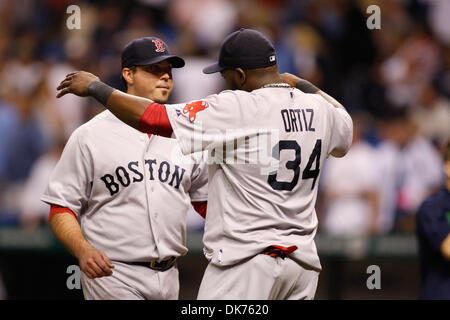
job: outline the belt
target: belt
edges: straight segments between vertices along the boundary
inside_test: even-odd
[[[297,246],[293,245],[295,246],[286,247],[275,245],[273,245],[268,247],[261,252],[261,254],[269,255],[272,257],[280,257],[284,259],[291,253],[297,249]]]
[[[126,262],[127,264],[136,265],[147,267],[153,270],[158,271],[165,271],[169,269],[175,264],[176,258],[177,257],[170,257],[169,259],[161,261],[161,262],[156,261],[144,262]]]

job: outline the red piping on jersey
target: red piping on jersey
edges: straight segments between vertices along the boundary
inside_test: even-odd
[[[74,218],[78,220],[77,217],[77,215],[71,210],[69,208],[57,206],[58,205],[51,205],[50,210],[50,212],[48,217],[48,221],[49,223],[54,215],[66,212],[71,214]]]
[[[205,219],[206,218],[207,206],[207,201],[201,201],[197,202],[191,202],[192,205],[196,212]]]
[[[139,125],[139,130],[145,133],[154,134],[161,136],[170,138],[173,132],[168,116],[166,109],[164,105],[153,102],[147,107],[141,117]]]

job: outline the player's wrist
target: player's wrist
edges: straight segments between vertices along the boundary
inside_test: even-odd
[[[80,239],[77,245],[74,246],[73,251],[73,255],[79,260],[83,260],[83,258],[94,248],[84,239]]]
[[[108,100],[110,96],[115,89],[108,85],[98,80],[94,80],[96,81],[91,82],[88,87],[87,89],[88,93],[88,95],[94,98],[100,103],[105,106],[106,106]]]
[[[301,79],[296,84],[296,88],[300,90],[305,93],[316,93],[321,90],[308,81],[307,80]]]

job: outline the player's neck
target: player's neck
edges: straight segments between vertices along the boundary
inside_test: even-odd
[[[266,85],[276,83],[282,83],[283,81],[279,73],[276,65],[264,68],[250,69],[245,71],[247,76],[247,80],[243,88],[243,89],[247,91],[251,91],[262,88]]]
[[[274,74],[268,74],[261,77],[255,78],[254,83],[254,89],[258,89],[271,84],[282,83],[283,81],[281,77],[278,73]]]
[[[126,93],[132,95],[137,96],[136,92],[135,91],[132,87],[128,87]]]

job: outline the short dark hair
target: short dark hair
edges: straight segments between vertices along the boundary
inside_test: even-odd
[[[128,90],[128,86],[126,81],[123,77],[122,75],[121,78],[121,79],[124,86],[126,92]],[[136,71],[136,66],[132,66],[128,68],[131,70],[134,74]]]

